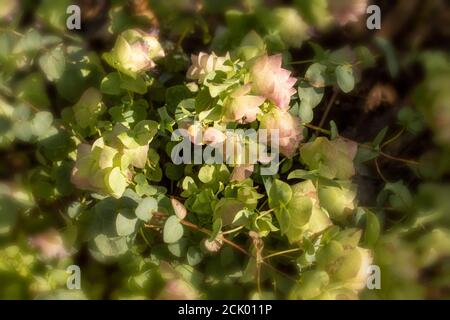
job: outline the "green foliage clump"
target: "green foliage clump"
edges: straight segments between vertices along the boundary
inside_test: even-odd
[[[347,26],[363,20],[367,1],[297,0],[289,7],[276,0],[271,8],[258,1],[120,1],[88,3],[82,31],[67,31],[62,14],[70,2],[2,1],[0,11],[0,298],[85,299],[304,299],[427,298],[432,291],[445,298],[445,285],[435,279],[446,277],[450,246],[448,184],[450,142],[449,56],[441,52],[412,53],[404,62],[396,58],[395,48],[387,39],[377,38],[363,46],[349,40],[341,49],[320,37],[335,31],[351,34]],[[377,109],[389,98],[388,84],[365,92],[374,82],[367,75],[381,69],[392,82],[408,68],[407,62],[423,67],[425,77],[410,88],[413,98],[389,114],[397,112],[392,127],[369,129],[369,110],[361,111],[364,94]],[[70,265],[79,265],[82,275],[81,290],[68,290],[66,268]],[[418,150],[406,152],[418,161],[395,155],[400,140]],[[363,119],[363,129],[351,127],[356,118]],[[427,134],[434,137],[424,145],[422,138]],[[267,131],[267,140],[258,138]]]

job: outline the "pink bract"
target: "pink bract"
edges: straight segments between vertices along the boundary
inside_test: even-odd
[[[281,67],[282,63],[282,57],[280,53],[276,55],[270,56],[265,55],[261,57],[256,61],[251,70],[251,76],[253,84],[253,90],[257,95],[261,95],[272,101],[280,109],[285,110],[289,109],[290,97],[296,93],[296,91],[293,87],[297,80],[291,76],[291,72],[288,70]]]

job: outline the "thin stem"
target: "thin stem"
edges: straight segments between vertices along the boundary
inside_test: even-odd
[[[392,156],[388,154],[381,151],[378,153],[388,159],[396,161],[401,162],[412,165],[419,165],[419,162],[414,160],[406,159]]]
[[[237,227],[233,229],[228,230],[221,233],[223,235],[231,234],[232,233],[236,232],[244,228],[244,226],[240,226],[238,227]]]
[[[327,105],[324,113],[321,120],[320,119],[319,128],[320,128],[324,125],[325,121],[328,116],[329,113],[331,109],[334,104],[338,94],[338,91],[334,89],[333,94],[328,104]]]
[[[140,232],[141,236],[144,240],[146,244],[150,247],[151,247],[151,245],[146,237],[144,233],[143,228],[140,228]]]
[[[315,60],[313,59],[308,59],[306,60],[294,61],[289,63],[289,64],[294,65],[303,64],[315,62]]]
[[[314,125],[310,124],[304,124],[304,126],[313,130],[321,132],[328,135],[331,135],[331,131],[329,130],[324,129]]]
[[[375,159],[375,166],[378,173],[381,178],[385,183],[389,183],[389,182],[385,177],[381,171],[381,170],[378,163],[378,159]]]
[[[212,233],[208,230],[198,226],[190,222],[181,219],[180,223],[186,226],[195,230],[203,233],[209,235]],[[239,251],[252,258],[253,258],[257,259],[251,254],[247,251],[232,241],[229,240],[225,238],[221,239],[227,244]],[[295,282],[298,281],[285,273],[277,269],[263,260],[261,263],[266,266],[270,269],[282,275],[287,279],[291,280],[291,281]]]
[[[390,144],[396,140],[404,133],[405,129],[406,128],[402,128],[395,136],[385,142],[381,145],[380,149],[382,149],[386,146]]]
[[[264,259],[268,259],[273,257],[290,253],[295,252],[302,251],[302,249],[300,248],[296,248],[294,249],[290,249],[278,252],[276,252],[272,254],[268,255],[262,258]]]
[[[259,208],[260,212],[261,210],[264,206],[265,206],[268,201],[268,198],[266,198],[263,202]]]
[[[208,235],[211,235],[211,231],[208,230],[198,226],[188,221],[182,220],[181,219],[180,223],[190,228],[198,231]],[[232,241],[229,240],[225,238],[223,238],[223,241],[229,245],[233,247],[246,255],[251,257],[251,254],[249,253],[243,248]]]
[[[207,235],[211,235],[212,232],[204,228],[198,226],[190,222],[185,220],[181,220],[180,223],[192,229],[203,233]],[[256,258],[242,247],[232,241],[227,239],[223,236],[222,241],[227,244],[239,251],[252,258]],[[284,276],[285,278],[295,282],[297,280],[291,277],[285,273],[277,269],[264,261],[261,261],[262,264],[266,266],[270,269]],[[154,227],[154,226],[147,224],[144,225],[147,227]],[[166,215],[161,213],[161,217],[162,216],[166,217]]]
[[[264,211],[264,213],[259,216],[258,219],[260,219],[265,216],[269,214],[275,210],[273,209],[269,209],[271,210]]]
[[[257,263],[256,278],[257,276],[257,290],[260,297],[261,297],[262,292],[261,287],[261,272],[260,263]]]

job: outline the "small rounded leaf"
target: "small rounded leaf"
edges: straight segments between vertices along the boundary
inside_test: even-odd
[[[286,205],[291,199],[292,197],[292,190],[290,186],[286,183],[280,180],[275,180],[273,184],[270,189],[269,196],[270,205],[272,208],[277,207],[278,207],[282,204]]]
[[[142,200],[137,207],[135,211],[136,216],[141,220],[147,222],[152,218],[152,214],[158,210],[158,204],[156,200],[153,198],[149,197]]]
[[[203,255],[201,251],[196,247],[194,246],[190,246],[187,252],[187,260],[189,264],[189,265],[194,266],[201,262]]]
[[[340,88],[344,93],[348,93],[354,89],[355,83],[355,79],[353,73],[352,67],[348,65],[341,65],[343,66],[338,66],[335,71],[338,85]]]
[[[117,215],[116,224],[116,230],[118,235],[121,236],[127,236],[131,234],[135,231],[137,219],[132,217],[130,213],[131,212],[123,211],[125,212],[121,212]]]
[[[163,233],[163,238],[165,243],[175,243],[179,240],[180,240],[183,235],[183,228],[177,216],[173,215],[168,218],[164,226]]]

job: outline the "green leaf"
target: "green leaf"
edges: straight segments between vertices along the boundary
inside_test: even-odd
[[[387,183],[383,191],[389,193],[389,202],[391,206],[397,210],[406,211],[412,208],[413,203],[413,199],[412,195],[410,191],[403,181],[399,181],[394,183]]]
[[[330,129],[331,133],[330,137],[332,141],[333,140],[335,139],[339,136],[339,132],[336,124],[333,119],[332,121],[331,119],[330,124]]]
[[[322,101],[324,94],[324,88],[317,88],[312,86],[308,83],[304,81],[303,81],[299,83],[298,91],[298,95],[302,103],[303,101],[313,109],[314,108]]]
[[[379,148],[381,143],[382,143],[387,133],[388,129],[388,127],[384,127],[377,135],[374,140],[372,144],[375,148]]]
[[[176,165],[172,163],[167,163],[164,165],[165,173],[166,177],[173,181],[177,181],[183,178],[184,172],[184,165]]]
[[[170,244],[168,244],[168,250],[175,256],[179,258],[180,258],[185,255],[187,251],[188,241],[187,239],[180,239],[178,242]]]
[[[121,236],[127,236],[135,232],[137,220],[137,218],[133,218],[131,212],[125,209],[118,213],[116,221],[116,230],[118,235]]]
[[[383,52],[387,62],[389,72],[390,72],[391,77],[395,78],[398,74],[399,70],[400,69],[399,64],[394,47],[393,46],[390,41],[386,39],[381,37],[375,37],[375,42],[378,46]]]
[[[299,113],[299,117],[301,118],[304,123],[310,123],[313,119],[313,109],[321,102],[324,95],[324,87],[315,87],[311,85],[305,81],[301,81],[298,88],[298,95],[300,99]],[[311,72],[310,77],[312,76],[312,70]]]
[[[126,253],[129,249],[128,246],[127,241],[125,237],[116,237],[110,238],[104,234],[99,234],[94,238],[94,242],[96,246],[100,253],[107,257],[116,257]]]
[[[421,113],[409,107],[403,107],[399,112],[397,118],[398,116],[398,122],[410,132],[414,134],[417,134],[421,132],[424,128],[424,121],[423,117]]]
[[[13,227],[17,219],[20,207],[14,200],[9,198],[5,196],[0,196],[0,235],[8,234]]]
[[[40,1],[38,7],[35,7],[35,14],[39,21],[41,23],[59,31],[62,32],[66,31],[66,18],[69,16],[65,14],[68,7],[72,2],[68,0],[63,0],[55,1],[47,0],[45,1]]]
[[[177,106],[175,112],[175,117],[176,121],[180,121],[184,119],[188,119],[193,117],[193,113],[195,112],[195,101],[197,101],[193,98],[189,98],[191,99],[186,99],[181,101]]]
[[[195,109],[197,113],[199,113],[208,109],[213,105],[214,99],[210,96],[209,91],[207,87],[204,87],[198,94],[195,99]]]
[[[135,79],[130,76],[123,74],[121,74],[121,80],[122,78],[121,87],[122,89],[131,91],[142,95],[146,93],[147,91],[147,84],[143,77],[139,75],[137,75]]]
[[[74,201],[76,202],[71,203],[67,210],[67,212],[68,216],[72,219],[74,219],[81,215],[86,208],[86,206],[80,202],[78,201]]]
[[[14,47],[13,54],[27,54],[32,53],[38,50],[42,47],[42,37],[39,33],[35,28],[32,28],[28,31],[21,37],[19,39],[16,46]]]
[[[285,205],[291,200],[292,196],[292,190],[290,186],[286,183],[282,181],[277,179],[278,180],[275,180],[270,189],[269,198],[269,203],[272,208],[280,207],[283,203]]]
[[[81,128],[86,128],[90,126],[95,126],[97,123],[97,118],[105,111],[105,107],[102,101],[102,96],[100,92],[95,88],[91,87],[84,92],[77,103],[73,107],[75,119],[78,124]]]
[[[47,136],[50,132],[50,129],[53,122],[53,115],[49,112],[45,111],[41,111],[41,112],[36,113],[32,121],[31,122],[31,126],[33,134],[34,135],[39,138],[41,137],[43,138]]]
[[[65,58],[63,50],[61,46],[59,46],[49,51],[46,51],[39,59],[39,65],[45,74],[48,80],[52,81],[60,79],[65,69]]]
[[[18,97],[27,101],[39,109],[46,108],[50,107],[50,101],[46,92],[44,80],[41,74],[37,73],[32,73],[19,83],[18,90]]]
[[[175,243],[180,240],[183,235],[184,230],[182,225],[176,215],[171,215],[166,221],[163,231],[163,238],[165,243]]]
[[[293,165],[293,159],[287,159],[286,157],[286,159],[282,165],[280,171],[283,174],[287,173],[292,167]]]
[[[366,246],[372,248],[376,243],[379,237],[380,233],[380,223],[377,216],[372,212],[366,209],[365,211],[366,213],[365,217],[366,219],[365,229],[363,237],[363,241]]]
[[[182,187],[184,191],[183,191],[182,195],[188,197],[193,194],[198,190],[198,188],[193,178],[189,176],[187,176],[183,179],[182,183]]]
[[[193,95],[191,91],[184,85],[175,85],[177,86],[169,87],[166,91],[166,100],[165,98],[167,109],[171,114],[175,114],[175,111],[177,107],[180,102],[186,99],[192,98]]]
[[[136,216],[141,220],[145,222],[148,222],[152,217],[153,213],[157,211],[158,209],[158,202],[153,198],[149,197],[142,200],[137,207],[135,211]]]
[[[214,180],[214,176],[215,168],[213,165],[203,165],[199,171],[198,176],[198,177],[200,181],[206,184],[211,182]]]
[[[122,173],[119,167],[114,167],[106,176],[107,180],[106,183],[110,191],[114,197],[119,198],[121,197],[127,186],[127,181],[125,177]]]
[[[57,190],[60,195],[66,196],[70,195],[74,190],[74,186],[72,184],[70,180],[72,171],[73,169],[73,165],[72,163],[67,161],[68,162],[62,162],[61,164],[54,168],[53,173],[52,175],[55,181],[55,185]]]
[[[327,84],[326,74],[327,67],[324,65],[319,63],[315,63],[310,66],[306,72],[305,77],[312,87],[317,88],[322,88],[326,86]]]
[[[136,141],[139,145],[147,145],[153,138],[157,133],[158,131],[159,125],[156,121],[148,120],[143,120],[136,124],[136,125],[133,129],[133,135]]]
[[[103,79],[101,83],[101,92],[106,94],[113,95],[119,95],[122,93],[121,82],[120,74],[118,72],[114,72],[109,74],[104,78]]]
[[[298,116],[299,116],[303,123],[311,123],[314,117],[313,109],[312,108],[308,101],[303,101],[300,103]]]
[[[75,143],[72,139],[72,136],[66,131],[60,131],[55,134],[45,138],[39,141],[38,148],[46,158],[52,161],[60,161],[66,159],[68,154],[73,151],[76,147]]]
[[[343,92],[347,93],[351,92],[354,88],[355,84],[355,79],[353,73],[352,67],[349,65],[341,65],[343,66],[338,66],[335,71],[338,85]]]
[[[236,215],[245,207],[244,203],[236,199],[232,198],[221,198],[214,207],[214,219],[221,219],[224,226],[232,224],[235,219]],[[211,200],[207,198],[203,200],[207,203],[201,203],[201,209],[206,209],[210,204]]]
[[[303,273],[300,279],[299,285],[297,285],[296,294],[300,299],[308,300],[316,297],[321,294],[326,287],[330,281],[329,275],[325,271],[315,270],[311,270]]]
[[[356,155],[354,161],[359,164],[372,160],[378,157],[380,152],[370,149],[371,148],[359,147]]]
[[[285,206],[283,205],[279,208],[275,210],[275,215],[280,226],[281,233],[284,234],[288,231],[290,222],[290,217],[289,212]]]
[[[289,174],[287,179],[289,180],[292,179],[313,179],[317,177],[317,170],[309,171],[301,169],[296,169]]]
[[[375,66],[376,60],[375,56],[372,53],[368,48],[363,46],[360,46],[355,49],[359,61],[362,61],[363,66],[367,68],[369,68]]]
[[[309,222],[312,212],[312,208],[313,204],[311,198],[304,196],[297,196],[291,200],[287,206],[290,216],[290,227],[302,227]]]
[[[194,246],[190,246],[187,252],[187,260],[189,265],[194,266],[200,263],[203,258],[203,254],[202,253],[197,247]]]
[[[222,228],[222,219],[220,218],[216,218],[213,223],[212,230],[211,234],[209,238],[210,241],[214,240],[219,234]],[[233,223],[236,219],[236,215],[233,221]]]

